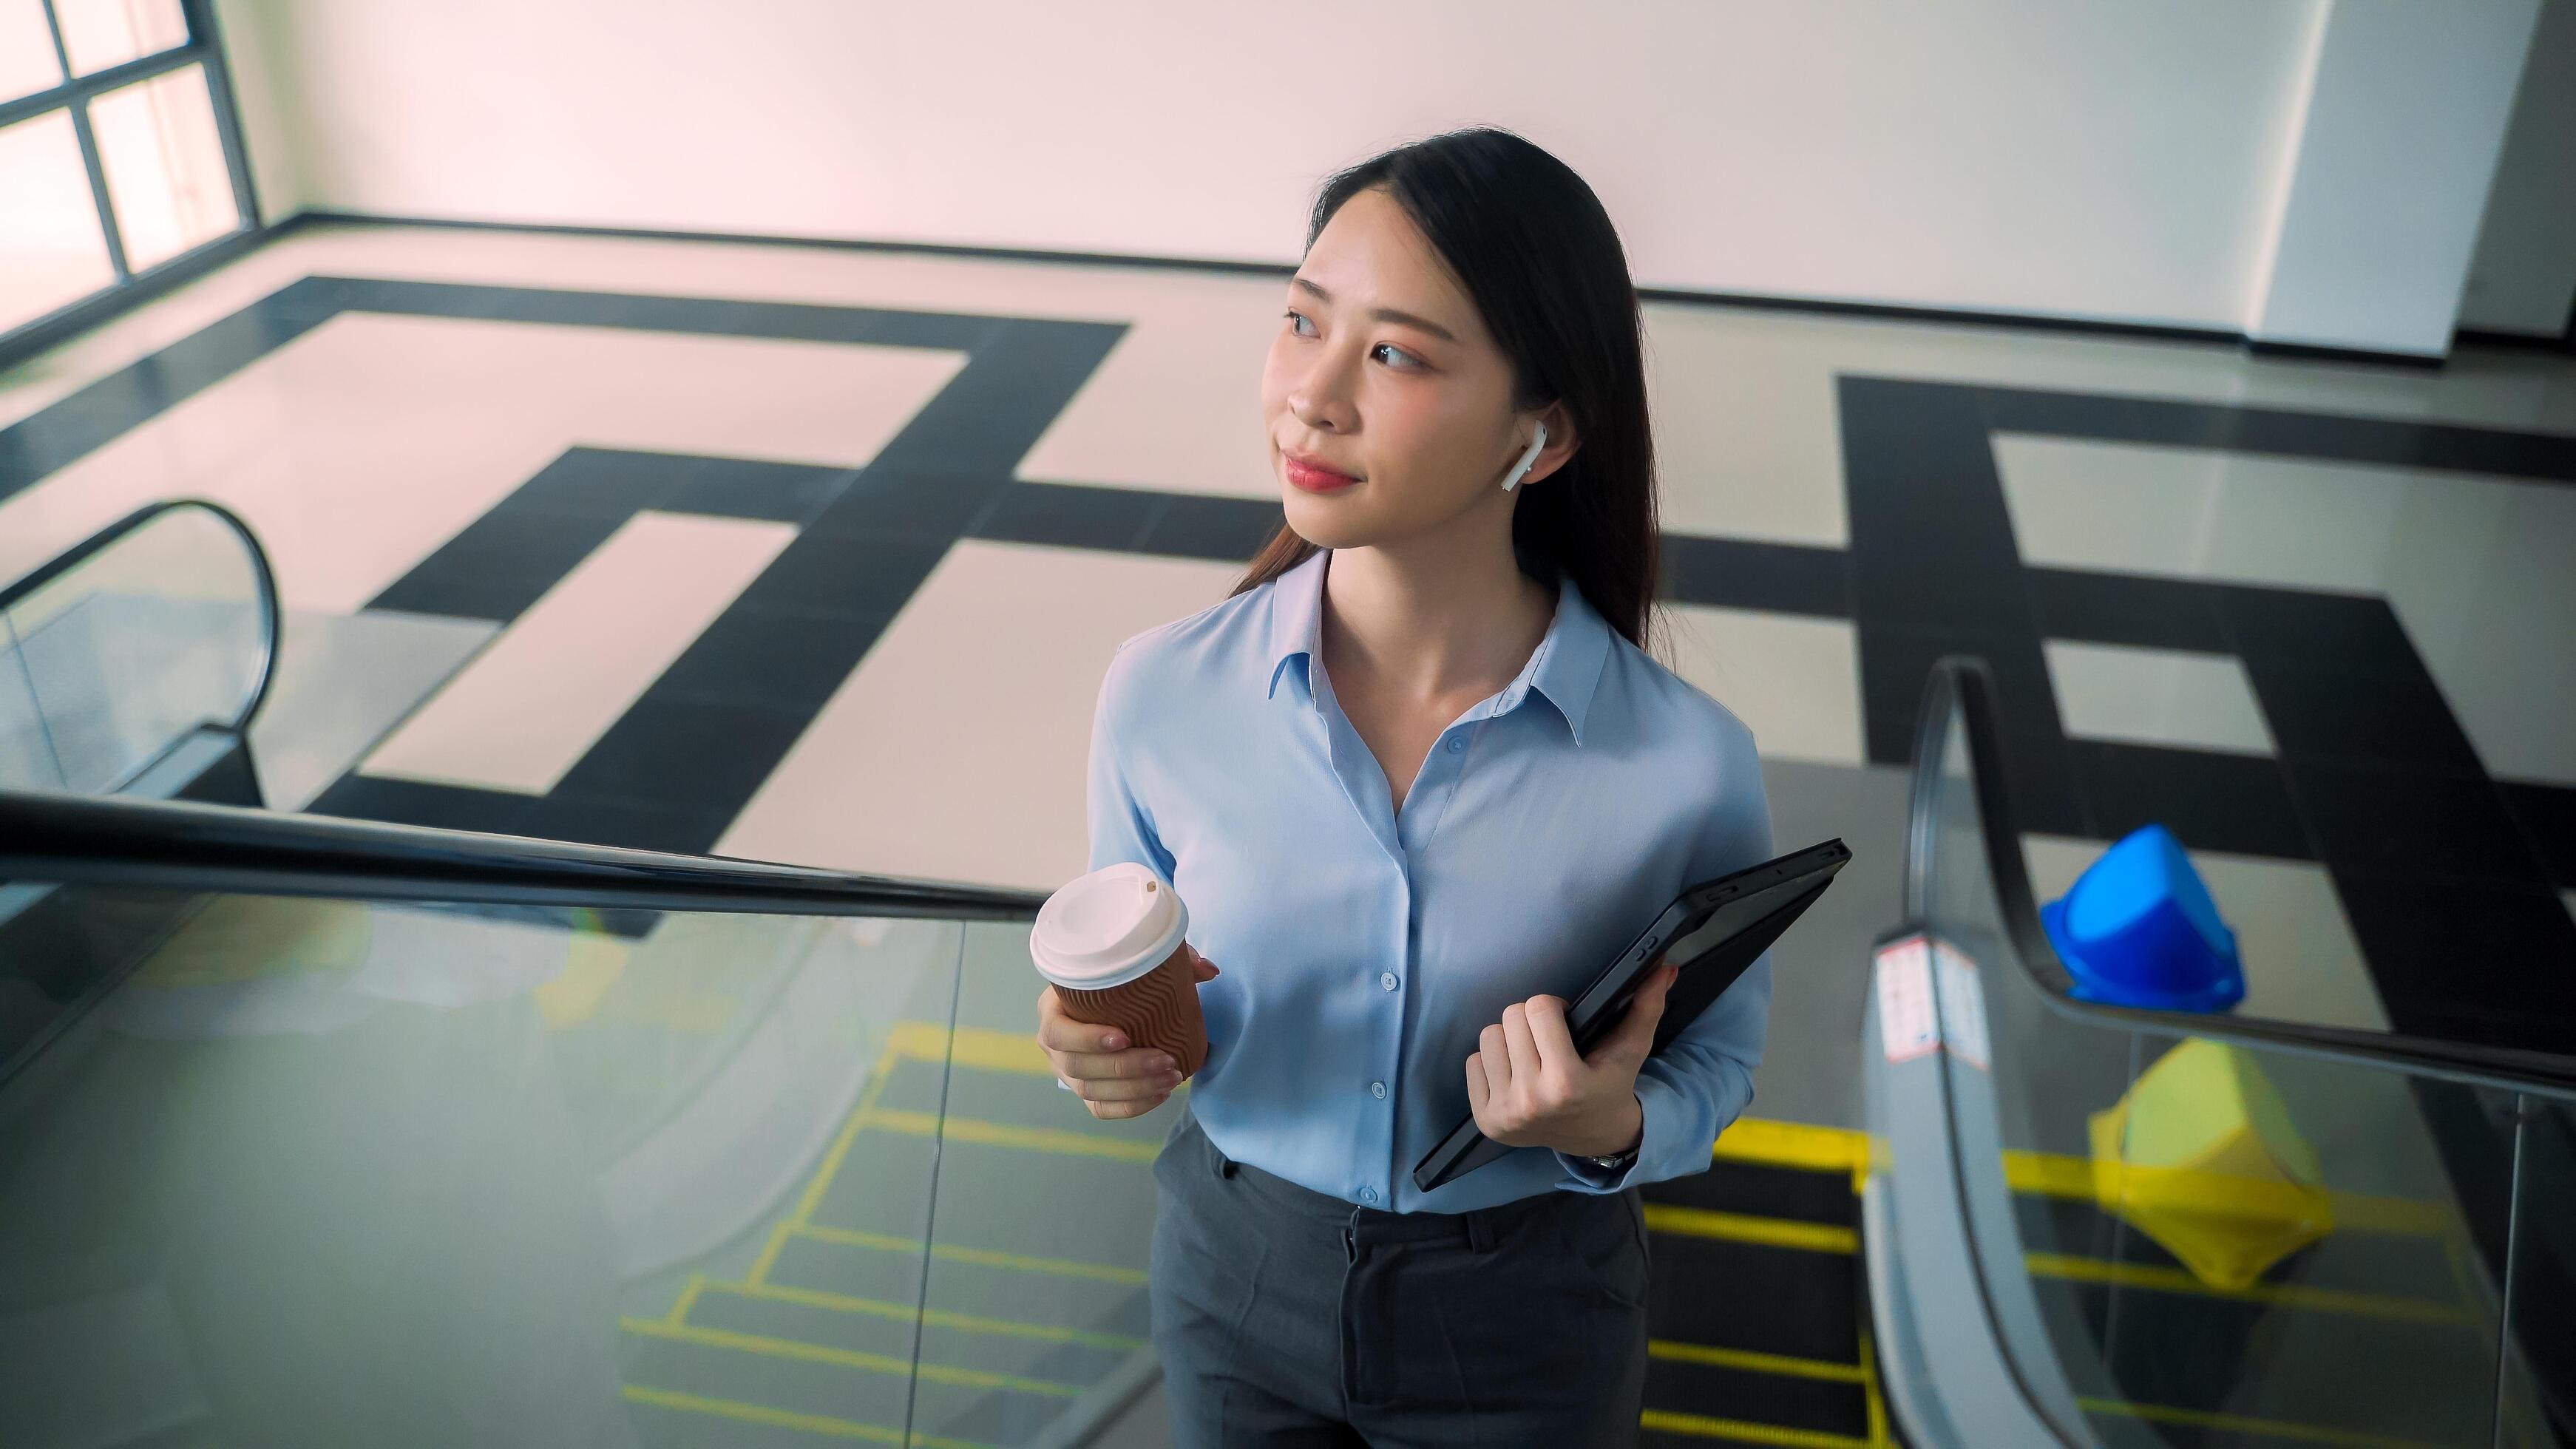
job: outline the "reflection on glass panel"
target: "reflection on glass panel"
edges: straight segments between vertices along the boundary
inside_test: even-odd
[[[904,1443],[932,1141],[879,1106],[908,1044],[945,1039],[960,937],[958,922],[576,911],[171,895],[159,935],[132,939],[133,974],[0,1089],[0,1284],[19,1285],[7,1328],[47,1352],[0,1357],[0,1401],[43,1442],[280,1445],[736,1443],[747,1424],[790,1422],[822,1439]]]
[[[84,75],[187,43],[188,33],[179,0],[54,0],[54,7],[74,73]]]
[[[59,86],[64,78],[40,0],[0,0],[0,102]]]
[[[25,660],[5,612],[0,612],[0,789],[61,789],[65,783],[52,749],[44,719],[36,701]]]
[[[2513,1121],[2491,1092],[2374,1066],[2113,1024],[2053,1009],[2016,952],[1956,711],[1936,757],[1925,912],[1933,935],[1973,964],[1935,975],[1945,1033],[1954,1005],[1983,1008],[1983,1040],[1974,1052],[1949,1052],[1953,1129],[1991,1326],[2034,1394],[2062,1379],[2092,1431],[2069,1442],[2241,1449],[2292,1442],[2490,1446],[2497,1438],[2501,1285]],[[1984,1213],[1970,1162],[1999,1149],[2008,1208]]]
[[[139,272],[237,227],[240,220],[202,66],[191,65],[102,95],[90,103],[89,111],[111,200],[131,270]]]
[[[2500,1442],[2515,1445],[2576,1445],[2576,1099],[2534,1093],[2523,1096],[2513,1228],[2509,1238],[2510,1353],[2499,1397]]]
[[[163,513],[8,608],[8,628],[64,786],[87,794],[110,790],[200,725],[232,723],[256,686],[266,647],[256,573],[240,538],[208,512],[190,508]]]
[[[2214,1446],[2272,1444],[2285,1437],[2466,1446],[2492,1443],[2498,1321],[2497,1277],[2480,1268],[2481,1242],[2501,1242],[2509,1162],[2472,1088],[2337,1062],[2200,1041],[2149,1040],[2147,1066],[2128,1097],[2114,1168],[2125,1180],[2115,1201],[2124,1225],[2102,1291],[2103,1354],[2119,1392],[2100,1412],[2230,1416],[2237,1424],[2200,1440]]]
[[[70,115],[54,110],[0,130],[0,196],[8,199],[0,209],[0,331],[30,321],[111,284],[114,278]]]
[[[1029,960],[1027,923],[975,923],[966,926],[953,1049],[942,1063],[935,1049],[896,1065],[884,1102],[916,1109],[944,1100],[938,1183],[922,1324],[922,1376],[914,1391],[914,1428],[927,1442],[1016,1443],[1070,1441],[1059,1419],[1092,1407],[1085,1395],[1113,1381],[1127,1381],[1151,1359],[1145,1279],[1156,1198],[1152,1164],[1165,1134],[1188,1102],[1186,1087],[1152,1114],[1124,1121],[1098,1121],[1057,1084],[1034,1039],[1036,984]],[[932,1376],[933,1363],[969,1371]]]

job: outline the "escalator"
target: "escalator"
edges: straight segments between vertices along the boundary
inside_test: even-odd
[[[282,643],[282,615],[267,555],[239,517],[212,502],[177,500],[147,505],[95,532],[21,578],[0,587],[0,788],[255,805],[266,803],[249,736],[271,692]],[[115,965],[174,926],[168,897],[100,891],[74,898],[42,880],[0,878],[0,1061],[31,1047],[71,1015]]]
[[[1894,1422],[1915,1449],[2027,1445],[2565,1446],[2576,1435],[2576,1058],[2294,1022],[2130,1010],[2078,1000],[2036,912],[2001,765],[1988,674],[1972,660],[1936,668],[1918,737],[1908,859],[1908,923],[1881,944],[1862,1042],[1871,1160],[1862,1200],[1873,1315]]]
[[[266,812],[249,735],[279,658],[277,594],[255,540],[221,509],[186,502],[144,509],[0,594],[0,1443],[13,1446],[915,1444],[948,1449],[1121,1443],[1154,1379],[1143,1284],[1161,1120],[1106,1124],[1069,1114],[1038,1049],[1025,936],[1037,896],[971,887]],[[1712,1170],[1648,1190],[1655,1277],[1645,1441],[1805,1446],[2576,1445],[2576,1060],[2300,1023],[2138,1012],[2078,1001],[2037,920],[1981,667],[1945,660],[1925,701],[1908,845],[1907,922],[1881,943],[1862,1043],[1867,1133],[1748,1119],[1717,1142]],[[2227,1148],[2176,1168],[2159,1144],[2215,1122]],[[2242,1100],[2159,1090],[2214,1062]]]
[[[107,931],[138,896],[173,924],[81,994],[92,1003],[0,1080],[0,1418],[11,1445],[762,1444],[836,1439],[945,1446],[1082,1442],[1148,1385],[1143,1275],[1159,1123],[1066,1130],[1033,1033],[1024,939],[1035,896],[181,803],[12,794],[0,803],[0,877],[48,883],[84,912],[97,891]]]
[[[282,643],[282,614],[267,554],[237,515],[203,500],[171,500],[145,506],[93,534],[0,590],[0,788],[199,799],[246,805],[265,804],[250,757],[249,732],[269,696]]]

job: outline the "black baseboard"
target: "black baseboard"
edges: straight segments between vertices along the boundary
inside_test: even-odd
[[[418,217],[332,211],[307,211],[295,218],[308,224],[411,227],[638,240],[657,240],[939,256],[972,259],[1199,271],[1286,278],[1295,272],[1292,264],[1238,260],[789,235]]]
[[[2135,340],[2169,341],[2204,345],[2237,346],[2245,340],[2241,333],[2219,328],[2204,328],[2170,324],[2133,323],[2009,312],[1641,286],[1637,293],[1645,301],[1733,309],[1775,311],[1952,326],[1969,326]]]
[[[2453,341],[2454,349],[2463,345],[2503,350],[2537,351],[2576,355],[2576,328],[2561,336],[2550,336],[2464,328],[2455,331]]]
[[[241,230],[132,278],[129,282],[83,299],[0,336],[0,371],[6,370],[73,337],[103,325],[220,266],[252,252],[302,222],[301,215],[277,225]]]
[[[2270,358],[2399,367],[2412,370],[2437,371],[2444,367],[2448,355],[2413,354],[2261,340],[2250,338],[2245,339],[2245,349],[2251,355]]]

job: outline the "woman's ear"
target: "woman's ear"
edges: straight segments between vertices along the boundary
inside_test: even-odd
[[[1537,415],[1536,422],[1545,427],[1546,442],[1522,480],[1522,486],[1540,483],[1561,468],[1576,453],[1581,441],[1570,413],[1561,402],[1551,404]]]

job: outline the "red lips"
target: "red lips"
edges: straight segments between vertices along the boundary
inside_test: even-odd
[[[1291,485],[1308,492],[1321,493],[1336,491],[1360,481],[1354,476],[1334,469],[1317,460],[1293,454],[1283,454],[1284,474]]]

